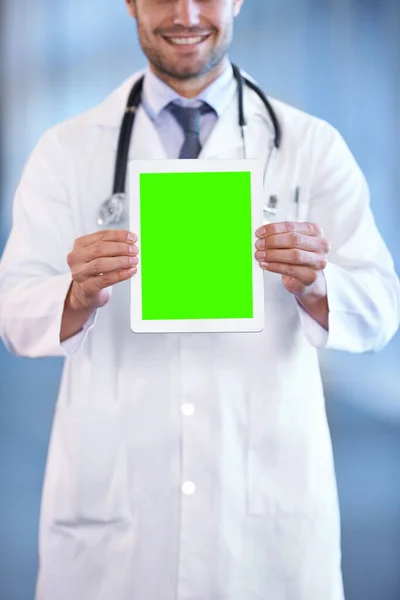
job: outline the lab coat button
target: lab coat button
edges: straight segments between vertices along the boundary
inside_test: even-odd
[[[186,482],[185,482],[182,487],[182,492],[186,495],[192,495],[195,493],[196,487],[194,483],[190,481]]]
[[[182,405],[181,410],[183,415],[187,417],[191,416],[194,414],[195,410],[195,406],[189,403],[186,403]]]

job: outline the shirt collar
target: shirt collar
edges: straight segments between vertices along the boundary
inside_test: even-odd
[[[188,99],[181,96],[153,73],[148,66],[146,70],[143,87],[143,105],[150,118],[154,121],[168,104],[172,102],[176,102],[186,106],[194,106],[201,101],[206,102],[216,113],[219,117],[231,100],[236,90],[236,86],[232,68],[230,66],[225,69],[221,75],[206,88],[195,98]]]

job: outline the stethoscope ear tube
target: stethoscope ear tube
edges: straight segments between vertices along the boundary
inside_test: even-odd
[[[243,76],[241,76],[246,85],[258,95],[267,110],[272,122],[274,130],[275,135],[274,142],[276,149],[280,149],[282,138],[282,131],[275,112],[270,103],[267,97],[259,87],[253,82],[249,79]]]
[[[133,128],[137,110],[141,102],[144,77],[143,75],[134,85],[129,96],[125,112],[121,126],[115,166],[113,189],[113,197],[125,193],[125,186],[128,164],[129,149],[132,135]]]
[[[232,67],[235,79],[237,83],[238,99],[238,120],[240,128],[243,129],[247,124],[244,113],[244,98],[243,81],[243,77],[240,70],[236,65],[232,64]]]

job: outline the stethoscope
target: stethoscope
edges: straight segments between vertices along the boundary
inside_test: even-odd
[[[120,130],[115,166],[112,196],[101,205],[96,223],[101,227],[107,227],[122,224],[125,219],[125,191],[128,162],[129,148],[137,110],[142,100],[144,75],[135,82],[130,92]],[[282,136],[281,128],[276,114],[264,92],[252,81],[243,75],[238,67],[232,64],[233,74],[237,83],[238,99],[238,121],[243,141],[244,157],[247,158],[246,141],[245,132],[247,124],[244,112],[244,86],[246,85],[257,94],[263,103],[268,113],[272,123],[274,132],[273,141],[266,168],[267,173],[274,152],[280,148]],[[276,215],[278,200],[277,196],[270,196],[268,205],[263,208],[269,215]]]

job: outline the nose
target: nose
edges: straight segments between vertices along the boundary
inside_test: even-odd
[[[183,27],[191,27],[199,25],[199,7],[198,0],[176,0],[174,7],[174,24],[179,25]]]

